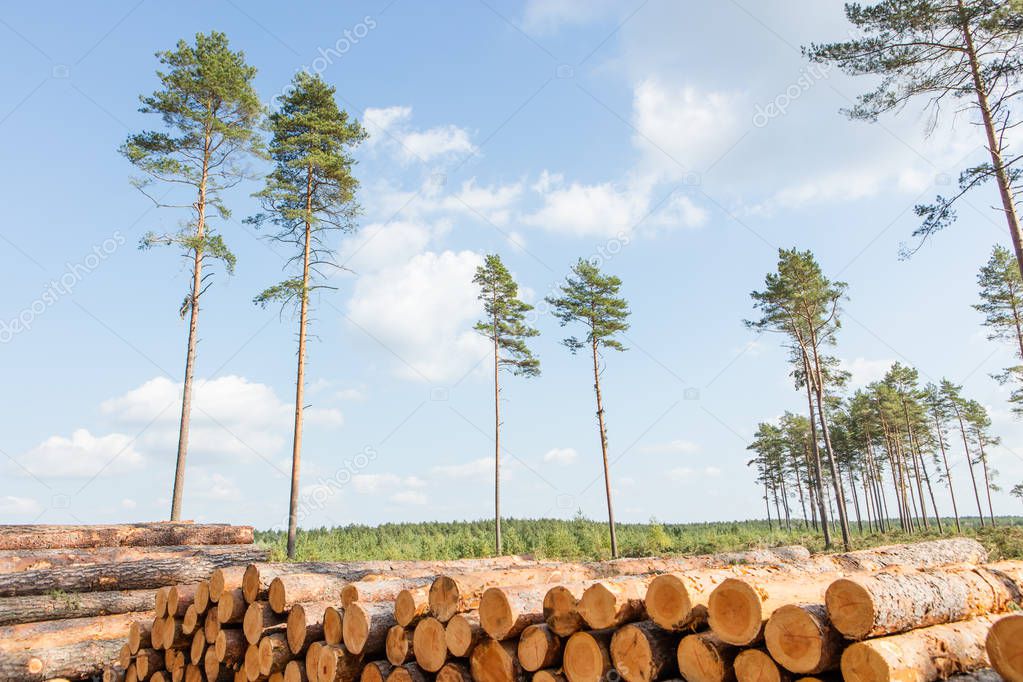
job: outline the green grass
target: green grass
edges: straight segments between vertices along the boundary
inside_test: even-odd
[[[467,522],[436,522],[389,524],[374,526],[353,525],[342,527],[300,530],[297,542],[297,559],[305,561],[346,561],[399,559],[438,560],[491,556],[493,552],[492,520]],[[799,543],[812,551],[824,551],[821,535],[794,525],[792,531],[769,529],[767,521],[747,521],[681,524],[662,524],[655,521],[645,524],[618,524],[618,535],[621,556],[659,556],[733,551]],[[606,523],[577,518],[573,520],[541,519],[504,519],[502,523],[505,554],[530,554],[542,559],[595,560],[610,558],[610,550]],[[1023,559],[1023,517],[999,517],[997,527],[981,527],[977,518],[962,518],[963,535],[976,538],[989,549],[992,559]],[[860,533],[853,525],[853,546],[859,548],[940,537],[933,525],[929,532]],[[256,533],[257,542],[270,549],[273,560],[283,560],[285,553],[285,533],[268,531]],[[948,520],[944,520],[946,536],[951,526]]]

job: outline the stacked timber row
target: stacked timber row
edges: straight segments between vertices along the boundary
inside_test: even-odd
[[[183,522],[159,522],[124,525],[88,526],[0,526],[0,680],[34,680],[102,678],[107,681],[125,679],[128,668],[145,672],[141,679],[152,679],[156,671],[174,668],[154,649],[153,638],[168,638],[174,648],[182,641],[180,621],[197,596],[192,587],[220,568],[245,565],[266,559],[266,552],[253,545],[253,527]],[[155,622],[175,621],[154,636]]]
[[[665,559],[631,559],[599,563],[550,563],[511,558],[433,563],[415,562],[257,564],[212,572],[205,580],[181,588],[196,595],[180,615],[154,615],[149,631],[134,632],[124,655],[126,679],[328,682],[603,682],[617,678],[632,682],[684,679],[690,682],[757,682],[847,678],[851,680],[934,680],[968,672],[995,680],[992,664],[1009,680],[1023,682],[1023,616],[1002,616],[1023,602],[1023,562],[988,563],[984,548],[972,540],[950,539],[832,555],[811,555],[800,547],[735,554]]]

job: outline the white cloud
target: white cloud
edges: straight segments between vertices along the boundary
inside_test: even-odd
[[[63,477],[82,478],[100,475],[113,475],[140,468],[143,463],[143,457],[135,448],[135,443],[129,435],[114,433],[103,436],[95,436],[85,429],[78,429],[68,438],[61,436],[52,436],[24,454],[19,460],[21,466],[35,476],[42,478],[59,478]],[[22,469],[12,467],[12,471],[16,472]]]
[[[492,476],[494,472],[494,457],[486,457],[455,465],[440,465],[432,468],[432,473],[439,476],[454,479],[476,478],[488,476]]]
[[[394,106],[385,108],[367,108],[364,113],[363,122],[371,135],[366,144],[370,147],[383,147],[395,153],[399,159],[406,163],[416,160],[426,162],[451,154],[467,155],[476,152],[476,147],[472,143],[470,133],[465,129],[451,124],[418,130],[411,127],[412,107]]]
[[[689,467],[676,467],[669,470],[668,473],[669,478],[674,481],[680,481],[688,479],[695,471]]]
[[[207,477],[202,475],[199,480],[195,482],[195,486],[198,490],[198,494],[207,499],[219,501],[237,501],[242,499],[242,495],[240,490],[234,481],[219,473],[214,472]]]
[[[347,388],[337,391],[335,395],[339,400],[350,401],[362,401],[366,400],[366,395],[364,389],[360,387],[353,387],[351,388]]]
[[[41,513],[43,509],[39,502],[32,498],[13,496],[0,496],[0,517],[8,518],[13,517],[31,517],[36,516]]]
[[[555,462],[561,464],[568,464],[574,462],[578,457],[578,452],[572,448],[553,448],[545,453],[543,457],[543,461],[548,462]]]
[[[406,378],[434,382],[457,380],[473,369],[487,353],[486,341],[471,328],[481,309],[471,281],[483,257],[471,251],[420,253],[402,265],[362,277],[358,280],[348,306],[349,317],[385,349],[385,357],[399,359],[394,362],[396,375]]]
[[[357,235],[345,240],[339,260],[346,267],[359,274],[377,271],[387,267],[404,264],[417,254],[422,253],[435,237],[447,231],[447,225],[415,220],[395,220],[388,223],[370,223]]]
[[[712,477],[718,477],[721,473],[721,469],[717,467],[711,466],[707,466],[709,467],[705,467],[703,471],[705,475]]]
[[[864,387],[872,382],[882,379],[893,363],[893,359],[880,359],[872,360],[861,357],[857,357],[851,361],[843,359],[840,362],[840,368],[850,373],[849,387],[854,389]]]
[[[463,183],[456,194],[446,197],[439,207],[454,212],[482,216],[488,221],[500,226],[508,223],[512,215],[512,210],[524,191],[521,183],[502,184],[487,186],[477,185],[475,176]]]
[[[402,491],[390,496],[390,500],[395,503],[402,505],[414,506],[427,505],[428,499],[424,493],[416,491]]]
[[[700,445],[691,441],[678,439],[667,442],[652,444],[642,447],[641,451],[649,453],[690,454],[696,453],[701,450]]]
[[[381,474],[357,474],[352,477],[352,482],[356,492],[363,494],[373,494],[390,491],[399,488],[421,488],[425,486],[425,481],[416,476],[400,476],[390,473]]]

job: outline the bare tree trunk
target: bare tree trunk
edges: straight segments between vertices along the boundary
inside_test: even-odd
[[[965,454],[967,461],[979,514],[981,526],[985,526],[984,516],[978,489],[974,468],[974,463],[969,448],[967,434],[959,406],[954,403],[952,405],[957,417],[965,450]]]
[[[853,471],[853,467],[849,466],[847,470],[847,475],[850,488],[850,493],[853,499],[854,506],[854,510],[856,517],[859,533],[863,534],[863,527],[860,508],[855,483],[855,477]]]
[[[793,464],[794,476],[797,487],[802,513],[804,528],[808,528],[809,523],[801,480],[801,477],[798,465],[798,460],[794,458]]]
[[[828,457],[831,481],[835,491],[839,522],[844,548],[848,551],[850,547],[850,537],[846,509],[844,493],[839,476],[837,463],[830,437],[830,431],[827,421],[824,408],[824,398],[823,375],[816,345],[817,341],[815,333],[811,331],[811,340],[813,351],[814,370],[816,403],[826,450]]]
[[[956,499],[951,476],[941,425],[936,412],[931,412],[935,422],[936,431],[943,463],[945,470],[945,475],[952,503],[957,533],[961,533],[961,528]]]
[[[287,556],[294,560],[297,532],[298,497],[300,482],[300,471],[303,419],[303,406],[309,291],[310,257],[311,253],[311,231],[312,169],[310,165],[307,169],[305,232],[304,239],[302,290],[300,302],[300,323],[297,368],[294,429],[293,444],[291,482],[289,506],[289,520],[287,546]]]
[[[986,454],[983,447],[983,434],[978,431],[977,436],[981,462],[983,466],[983,470],[989,514],[992,526],[996,526],[993,511],[991,492],[991,485]]]
[[[807,356],[804,350],[801,355],[803,360],[805,385],[807,396],[813,453],[813,473],[817,490],[820,519],[826,548],[832,547],[832,541],[828,524],[828,517],[823,498],[823,486],[819,446],[817,440],[817,432],[810,379],[810,369]]]
[[[182,503],[186,460],[188,447],[194,366],[198,336],[199,299],[202,292],[202,270],[204,255],[203,241],[205,234],[205,221],[207,201],[207,190],[212,132],[208,128],[205,138],[203,165],[195,207],[197,214],[195,236],[197,240],[193,255],[193,273],[191,294],[189,299],[190,317],[179,431],[179,437],[176,460],[170,520],[175,521],[180,520]]]
[[[600,375],[598,359],[597,343],[595,337],[592,343],[593,371],[594,371],[596,402],[602,452],[603,467],[608,511],[608,517],[612,558],[618,558],[618,553],[616,531],[614,517],[607,448],[607,438],[599,379]]]
[[[769,531],[773,531],[773,526],[771,514],[770,503],[769,489],[766,477],[765,475],[764,484],[764,497],[765,505],[767,513],[767,518],[769,525]]]
[[[499,355],[498,322],[496,312],[493,321],[494,363],[494,389],[495,411],[495,551],[499,557],[502,553],[502,545],[500,506],[500,420],[499,397],[500,390],[499,385]],[[495,312],[497,294],[495,288],[493,296]]]

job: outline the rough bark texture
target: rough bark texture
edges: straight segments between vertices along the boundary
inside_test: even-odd
[[[484,635],[479,619],[478,613],[474,611],[457,614],[449,620],[445,627],[445,638],[448,649],[452,656],[459,657],[468,657],[475,646]]]
[[[570,682],[598,682],[604,679],[613,668],[613,664],[610,654],[610,644],[614,630],[603,630],[575,633],[566,642],[563,653],[563,672]]]
[[[644,599],[651,576],[630,576],[596,582],[586,589],[578,603],[578,612],[587,625],[593,629],[600,629],[619,626],[625,623],[643,619],[646,615]]]
[[[386,640],[385,647],[385,652],[388,662],[394,665],[402,665],[414,659],[413,646],[413,631],[398,625],[394,625],[389,629]]]
[[[428,589],[434,576],[414,578],[398,578],[376,575],[370,575],[358,581],[348,583],[342,588],[340,594],[343,607],[355,601],[368,602],[395,601],[400,593],[405,590],[424,589],[424,595],[428,594]],[[395,608],[397,612],[397,604]]]
[[[429,617],[420,621],[416,626],[413,632],[413,653],[418,666],[428,672],[435,673],[443,666],[447,659],[448,652],[447,648],[445,626],[437,619]]]
[[[78,679],[99,675],[107,665],[112,665],[117,659],[119,650],[123,644],[123,638],[88,640],[43,648],[35,648],[31,650],[5,651],[0,656],[0,679],[33,682],[57,678]]]
[[[740,652],[734,660],[734,671],[737,682],[793,682],[791,673],[778,665],[766,651],[759,649],[747,649]],[[814,678],[801,678],[806,681]]]
[[[525,682],[527,678],[517,659],[514,643],[506,641],[502,642],[485,638],[474,648],[470,658],[470,669],[472,677],[475,682]]]
[[[273,673],[282,672],[286,665],[294,656],[289,647],[286,634],[282,633],[273,633],[261,639],[259,645],[259,660],[260,664],[259,671],[261,675],[268,676]]]
[[[731,682],[735,680],[734,660],[739,652],[739,648],[726,643],[710,632],[688,635],[680,641],[677,651],[677,662],[680,673],[687,682]]]
[[[478,608],[483,591],[492,586],[508,585],[551,584],[583,581],[594,577],[594,568],[576,564],[540,564],[526,568],[485,571],[462,575],[440,575],[431,585],[429,596],[430,614],[446,623],[454,614]]]
[[[827,589],[826,602],[830,619],[842,634],[854,640],[901,632],[921,627],[967,619],[974,616],[1005,611],[1010,605],[1023,603],[1023,561],[993,563],[983,567],[953,567],[940,569],[888,571],[866,576],[852,576],[836,581]]]
[[[35,595],[54,591],[73,592],[85,592],[153,588],[185,583],[194,583],[206,578],[215,568],[265,556],[265,551],[254,547],[243,552],[196,558],[174,558],[132,561],[117,563],[73,566],[51,569],[24,571],[0,575],[0,597]]]
[[[624,625],[616,631],[611,641],[610,652],[615,668],[627,682],[651,682],[668,677],[673,677],[678,673],[677,654],[678,635],[672,632],[663,630],[650,620]]]
[[[360,603],[356,602],[344,610],[342,622],[342,636],[345,647],[354,655],[382,654],[385,647],[387,632],[395,623],[392,605],[385,603]]]
[[[38,622],[0,627],[0,652],[70,644],[86,639],[120,639],[122,644],[126,643],[132,622],[153,621],[153,612],[146,612]]]
[[[308,644],[323,638],[323,621],[324,615],[331,602],[321,601],[294,605],[288,614],[286,624],[287,639],[292,653],[297,655],[304,651]]]
[[[1008,682],[1023,682],[1023,615],[1015,614],[998,618],[993,624],[986,638],[986,650],[992,667]]]
[[[342,645],[325,645],[320,648],[318,656],[317,673],[317,682],[351,682],[359,677],[361,670],[361,658],[350,652]]]
[[[816,674],[838,668],[843,650],[846,643],[840,632],[833,626],[823,604],[789,604],[776,609],[765,627],[765,640],[767,648],[773,658],[787,670],[800,674]]]
[[[239,552],[243,555],[254,548],[250,545],[242,544],[197,546],[191,545],[128,547],[65,548],[37,549],[16,549],[0,550],[0,574],[32,570],[40,570],[92,564],[100,564],[149,559],[184,558],[199,558]]]
[[[267,600],[276,613],[285,613],[293,604],[305,601],[333,600],[338,602],[341,598],[341,591],[348,583],[346,579],[336,576],[317,574],[300,573],[282,575],[275,578],[270,583]]]
[[[252,544],[254,540],[253,527],[222,524],[195,524],[188,522],[156,522],[150,523],[103,525],[0,525],[0,550],[51,549],[110,547],[140,547],[159,546]]]
[[[251,644],[258,644],[259,639],[265,634],[286,629],[285,617],[276,613],[264,602],[255,602],[246,608],[242,622],[242,629],[247,641]]]
[[[541,669],[560,665],[562,658],[562,645],[561,638],[553,632],[551,628],[545,624],[536,624],[528,627],[524,630],[518,640],[517,651],[519,661],[525,671],[534,672]]]
[[[156,590],[134,590],[40,595],[0,598],[0,625],[7,625],[40,621],[68,619],[146,611],[152,608]]]
[[[391,672],[393,668],[392,664],[386,661],[370,661],[363,667],[360,677],[360,682],[384,682]]]
[[[934,626],[851,644],[842,656],[841,669],[843,679],[849,682],[896,680],[908,682],[930,682],[956,674],[986,667],[988,662],[985,646],[985,638],[996,617],[985,616],[971,620]]]
[[[213,603],[217,603],[222,595],[227,591],[241,588],[246,569],[246,567],[240,565],[220,568],[214,570],[209,577],[208,584],[208,592],[209,600]]]

